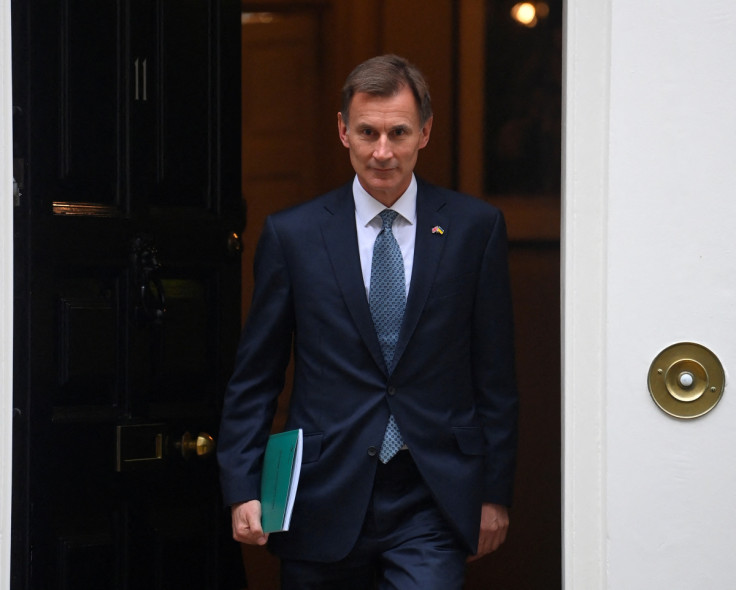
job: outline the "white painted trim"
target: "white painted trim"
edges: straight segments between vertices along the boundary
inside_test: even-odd
[[[13,408],[12,403],[13,331],[13,219],[12,156],[12,76],[11,53],[11,21],[10,0],[0,0],[0,284],[0,590],[7,590],[10,586],[11,515],[12,485],[12,440]]]
[[[607,586],[606,557],[606,439],[605,424],[606,402],[605,386],[606,368],[606,294],[608,170],[611,0],[566,0],[565,7],[563,162],[562,265],[563,469],[563,581],[565,590],[604,590]]]

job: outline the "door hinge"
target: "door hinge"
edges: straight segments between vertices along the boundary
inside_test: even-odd
[[[20,206],[20,202],[21,194],[17,181],[13,177],[13,193],[14,207],[18,207]]]
[[[22,192],[24,181],[24,158],[13,158],[13,195],[14,207],[19,207],[21,202]]]

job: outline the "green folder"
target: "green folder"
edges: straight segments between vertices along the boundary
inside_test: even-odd
[[[303,436],[302,428],[271,435],[268,441],[265,453],[262,473],[261,488],[262,525],[264,533],[288,531],[300,473],[302,458]]]

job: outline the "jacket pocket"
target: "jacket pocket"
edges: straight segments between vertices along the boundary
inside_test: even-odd
[[[323,433],[320,432],[316,433],[305,434],[303,438],[303,446],[302,463],[310,463],[318,460],[321,454],[323,437]]]
[[[462,452],[467,455],[485,455],[485,439],[481,427],[452,427],[452,431],[455,436],[459,447]]]

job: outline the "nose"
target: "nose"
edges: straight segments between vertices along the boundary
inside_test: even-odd
[[[374,149],[373,156],[376,160],[380,161],[384,161],[388,160],[393,157],[392,151],[389,139],[387,135],[382,134],[379,138],[376,144]]]

